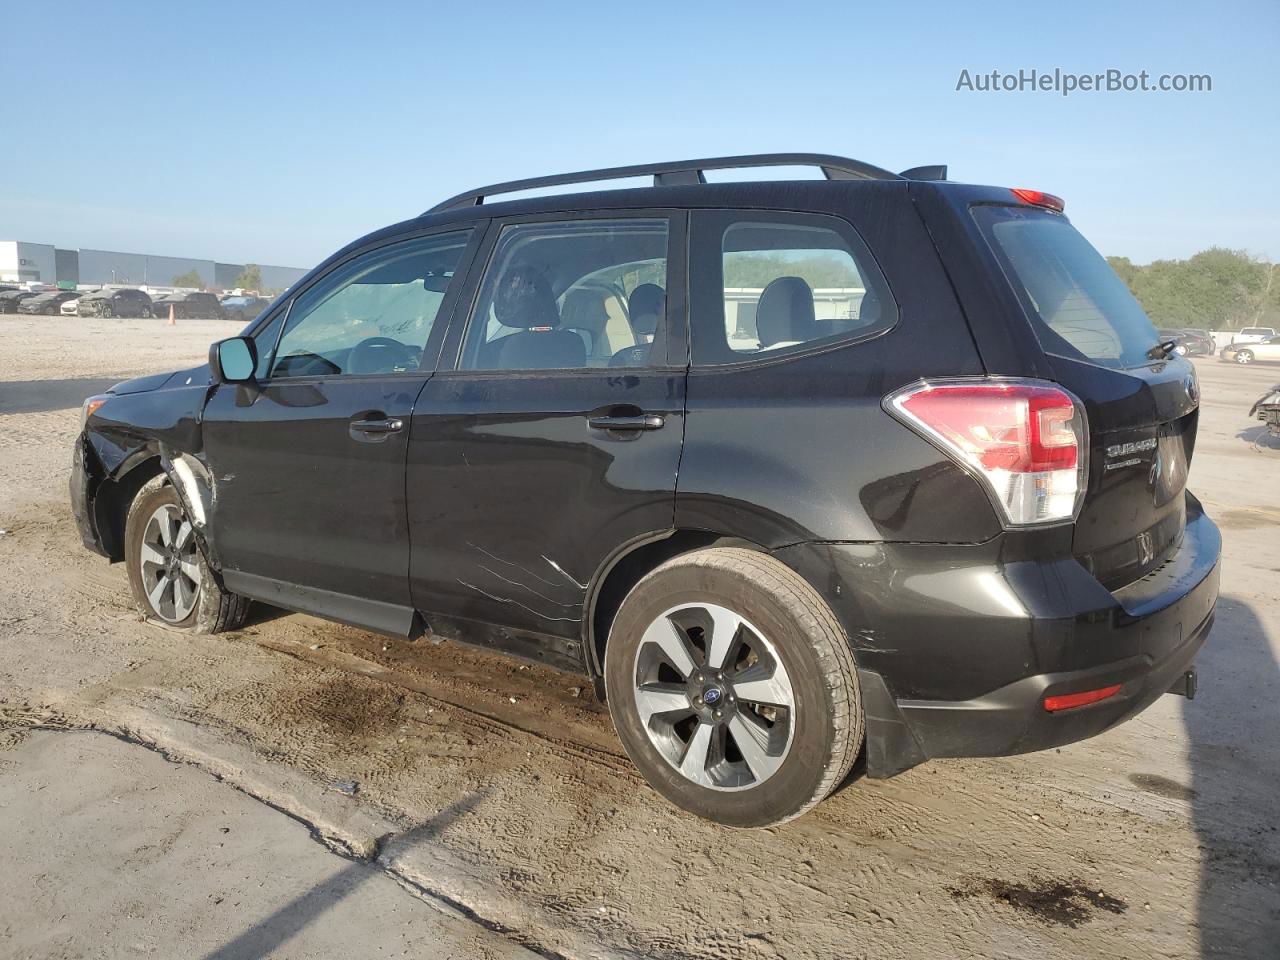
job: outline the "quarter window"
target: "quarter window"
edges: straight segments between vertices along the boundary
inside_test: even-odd
[[[868,267],[869,259],[836,227],[819,225],[821,219],[797,214],[757,219],[716,217],[721,295],[713,300],[710,291],[698,302],[716,315],[696,317],[694,333],[694,359],[699,363],[728,363],[780,355],[877,332],[892,324],[896,311],[878,273]],[[706,222],[698,237],[712,239]],[[709,268],[709,250],[703,254],[703,263]]]
[[[460,368],[474,370],[574,369],[656,365],[666,362],[665,341],[668,228],[665,218],[517,224],[504,227],[488,268],[463,346]]]
[[[294,299],[269,371],[272,377],[376,374],[417,370],[446,292],[467,245],[469,231],[401,242],[355,258]]]

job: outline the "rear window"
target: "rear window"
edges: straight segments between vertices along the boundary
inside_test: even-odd
[[[1149,364],[1148,351],[1162,339],[1129,289],[1091,244],[1063,216],[1032,208],[987,205],[973,208],[973,214],[1026,308],[1045,352],[1110,367],[1123,368]]]

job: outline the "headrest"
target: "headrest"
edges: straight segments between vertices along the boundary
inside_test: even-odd
[[[546,278],[534,267],[521,266],[506,270],[499,280],[493,298],[494,315],[503,326],[515,328],[553,328],[559,326],[560,318],[554,295]]]
[[[641,335],[653,335],[660,320],[666,312],[665,293],[662,287],[652,283],[645,283],[637,286],[631,293],[628,303],[629,319],[634,332]]]
[[[594,331],[605,326],[608,316],[603,293],[595,289],[577,288],[569,291],[565,296],[561,312],[561,323],[566,326]]]
[[[868,326],[879,322],[881,315],[881,301],[873,289],[867,288],[860,302],[858,313],[859,326]]]
[[[632,291],[628,303],[629,319],[633,330],[637,335],[653,336],[666,311],[666,295],[662,287],[651,283],[645,283],[638,286]]]
[[[816,338],[818,334],[812,290],[806,281],[799,277],[783,276],[774,279],[765,287],[758,302],[756,314],[756,325],[761,348],[784,342],[803,342]]]

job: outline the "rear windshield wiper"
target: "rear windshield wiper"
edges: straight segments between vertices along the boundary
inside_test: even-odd
[[[1166,359],[1171,355],[1178,345],[1179,341],[1176,339],[1171,339],[1159,342],[1149,349],[1146,354],[1148,358],[1153,360]]]

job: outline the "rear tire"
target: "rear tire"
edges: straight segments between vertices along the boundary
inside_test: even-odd
[[[163,473],[143,485],[129,508],[125,528],[125,558],[131,590],[138,607],[147,619],[172,629],[199,634],[209,634],[238,629],[245,621],[251,603],[248,599],[222,589],[211,571],[177,493]]]
[[[768,555],[740,548],[712,548],[674,557],[647,575],[625,598],[612,625],[605,655],[605,678],[610,711],[624,748],[648,781],[671,802],[697,815],[734,827],[759,827],[785,822],[811,809],[845,779],[863,744],[864,720],[857,675],[849,641],[826,603],[802,577]]]

